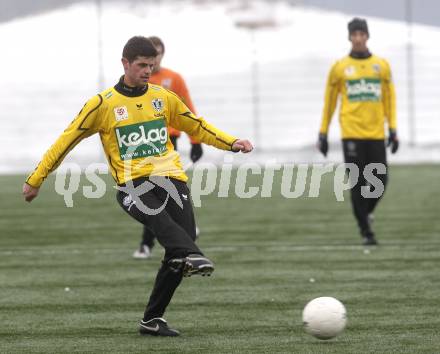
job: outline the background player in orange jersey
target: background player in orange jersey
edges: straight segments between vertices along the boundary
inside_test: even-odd
[[[158,53],[153,73],[150,78],[149,82],[153,84],[159,85],[177,94],[181,99],[194,114],[197,114],[193,104],[186,84],[182,76],[176,72],[167,68],[162,67],[161,64],[165,51],[165,47],[163,42],[159,37],[153,36],[149,38],[154,45]],[[190,155],[191,160],[195,162],[201,158],[203,151],[200,143],[190,136],[190,140],[192,145]],[[176,150],[177,150],[177,141],[181,134],[181,132],[169,126],[169,132],[170,138],[173,143]]]
[[[156,36],[151,36],[150,39],[158,53],[152,75],[150,76],[149,83],[161,86],[177,94],[182,101],[186,104],[190,111],[196,114],[196,112],[186,84],[182,76],[178,73],[167,68],[162,67],[161,64],[165,51],[165,46],[162,40]],[[144,227],[141,244],[139,248],[133,253],[133,257],[137,259],[146,259],[150,257],[151,251],[154,246],[155,235],[146,225]],[[191,147],[190,154],[191,161],[194,163],[202,157],[203,151],[201,144],[196,140],[190,136]],[[178,149],[178,145],[177,141],[181,135],[180,131],[169,126],[168,131],[170,138],[176,151]],[[199,235],[199,230],[196,226],[196,234]]]

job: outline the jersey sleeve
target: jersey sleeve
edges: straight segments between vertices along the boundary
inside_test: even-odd
[[[183,78],[180,74],[176,73],[175,82],[175,90],[173,90],[181,99],[186,105],[190,110],[192,113],[197,114],[191,98],[190,95],[189,91]],[[192,144],[198,143],[197,138],[196,140],[193,136],[189,136],[190,140]]]
[[[385,60],[385,65],[383,85],[383,99],[384,111],[386,118],[388,122],[388,127],[395,130],[397,129],[396,106],[396,99],[394,83],[393,84],[391,69],[389,63]]]
[[[338,63],[335,63],[332,67],[328,75],[325,93],[325,99],[320,130],[320,133],[327,134],[332,117],[336,108],[339,91]]]
[[[47,151],[38,165],[31,175],[27,178],[26,183],[34,187],[39,187],[51,172],[57,168],[68,153],[70,151],[82,140],[92,135],[98,131],[97,122],[99,108],[102,103],[102,97],[99,94],[88,101],[76,117]]]
[[[214,146],[220,149],[230,151],[234,142],[238,139],[218,129],[204,120],[202,117],[196,117],[182,101],[172,92],[168,91],[169,93],[168,99],[170,107],[169,123],[171,127],[185,132],[199,141],[206,144]]]

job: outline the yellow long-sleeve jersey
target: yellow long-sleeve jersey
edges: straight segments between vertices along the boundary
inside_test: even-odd
[[[168,126],[184,131],[204,143],[225,150],[231,150],[232,145],[236,138],[221,131],[208,123],[202,117],[196,117],[180,99],[173,93],[159,86],[149,84],[141,95],[126,96],[118,87],[124,84],[120,81],[118,85],[106,90],[90,99],[72,122],[45,154],[35,170],[27,179],[28,184],[35,187],[39,187],[47,176],[59,165],[68,152],[82,140],[94,134],[99,133],[112,175],[118,185],[133,179],[146,176],[167,176],[184,181],[188,179],[183,170],[179,154],[175,152],[167,131]]]
[[[326,89],[324,106],[320,133],[327,134],[330,123],[337,104],[338,96],[342,95],[340,107],[340,122],[342,139],[385,139],[385,118],[390,129],[396,129],[396,102],[394,85],[392,81],[391,69],[387,61],[374,55],[367,58],[359,59],[347,56],[336,62],[332,67],[329,74]]]

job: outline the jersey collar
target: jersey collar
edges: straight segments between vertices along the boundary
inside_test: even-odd
[[[148,88],[148,84],[142,87],[133,87],[129,86],[124,83],[124,76],[121,76],[118,83],[114,86],[115,90],[121,94],[125,96],[132,97],[138,97],[143,95],[147,92]]]
[[[370,51],[368,50],[364,52],[359,52],[351,51],[349,55],[351,58],[358,59],[367,59],[371,57],[372,55]]]

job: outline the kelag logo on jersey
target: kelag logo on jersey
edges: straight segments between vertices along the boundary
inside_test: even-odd
[[[381,84],[380,79],[370,78],[364,78],[357,80],[346,80],[346,88],[348,100],[352,102],[365,101],[379,101],[381,98]]]
[[[168,139],[168,135],[164,120],[162,118],[157,120],[129,125],[115,128],[115,132],[121,159],[127,160],[158,155],[166,151],[166,143]]]

